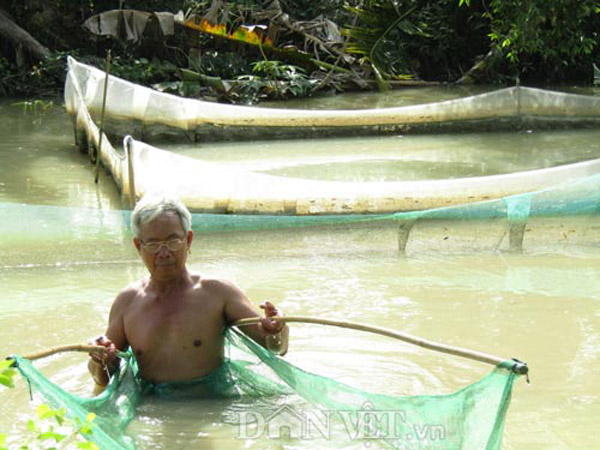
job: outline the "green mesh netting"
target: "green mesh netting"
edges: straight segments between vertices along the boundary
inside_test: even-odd
[[[525,221],[530,218],[539,217],[587,215],[600,214],[600,173],[567,182],[548,189],[509,196],[498,199],[439,208],[386,214],[357,214],[302,216],[234,214],[193,214],[193,231],[206,233],[306,227],[317,227],[388,221],[405,221],[446,219],[451,220],[481,220],[495,218],[505,218],[510,221]],[[34,230],[48,238],[97,238],[100,234],[112,238],[123,238],[122,230],[129,227],[131,211],[117,211],[70,207],[33,205],[13,203],[0,203],[0,214],[5,219],[0,225],[0,231],[6,236],[22,236],[30,240],[30,231]],[[21,226],[14,227],[15,222]]]
[[[141,395],[140,383],[134,372],[132,360],[124,359],[120,371],[113,376],[107,388],[99,395],[93,398],[83,398],[70,394],[49,380],[39,371],[34,367],[30,361],[19,356],[14,357],[18,370],[27,381],[30,387],[42,394],[46,401],[56,408],[65,408],[71,418],[79,418],[83,423],[90,412],[96,413],[95,425],[91,440],[102,449],[134,449],[135,445],[133,439],[125,434],[125,430],[129,422],[134,418],[136,406],[139,402]]]
[[[406,240],[412,240],[421,228],[430,227],[433,240],[450,235],[452,239],[470,238],[473,233],[490,234],[484,247],[489,247],[502,239],[502,235],[512,224],[528,224],[524,242],[552,244],[563,240],[561,228],[577,229],[582,242],[597,242],[598,236],[595,222],[600,212],[600,174],[572,180],[547,189],[509,196],[498,199],[445,207],[391,214],[359,214],[300,216],[236,214],[193,214],[193,230],[197,233],[213,233],[308,228],[333,229],[347,225],[373,228],[399,225],[407,227]],[[56,241],[78,240],[78,247],[88,242],[95,247],[99,240],[114,243],[116,252],[132,236],[129,229],[130,211],[108,210],[69,207],[0,203],[0,214],[4,220],[0,222],[0,231],[4,238],[0,246],[7,253],[14,250],[15,258],[23,253],[22,247],[9,248],[16,243],[31,243],[35,240],[38,247]],[[477,230],[467,228],[469,222],[481,224]],[[495,221],[501,227],[492,228],[490,224]],[[395,245],[391,240],[390,247]]]
[[[90,439],[103,450],[134,449],[135,443],[126,433],[127,426],[134,416],[141,397],[150,393],[161,396],[239,397],[243,396],[260,397],[295,393],[311,404],[332,412],[333,420],[342,420],[334,414],[364,411],[365,405],[369,405],[370,411],[393,413],[403,418],[395,421],[392,429],[380,423],[376,424],[378,441],[399,449],[462,449],[493,450],[500,449],[506,412],[509,404],[513,384],[517,376],[511,369],[514,363],[508,362],[502,363],[483,379],[449,395],[408,396],[404,397],[368,393],[322,376],[307,372],[270,353],[237,331],[229,329],[226,333],[226,346],[242,351],[248,361],[229,360],[216,372],[197,381],[180,383],[153,385],[140,379],[134,357],[125,359],[119,372],[113,376],[106,390],[98,397],[87,399],[70,394],[48,380],[26,359],[15,357],[18,369],[31,386],[56,408],[65,407],[72,416],[84,420],[89,411],[97,414],[96,425]],[[427,430],[432,426],[438,431],[433,435],[424,432],[420,439],[419,431]],[[274,380],[262,374],[266,365],[274,375]]]

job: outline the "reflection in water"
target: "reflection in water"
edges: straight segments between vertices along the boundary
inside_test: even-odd
[[[598,371],[600,326],[600,253],[597,218],[579,218],[574,223],[533,223],[525,241],[524,255],[502,253],[504,224],[489,232],[493,224],[458,223],[416,228],[403,258],[396,253],[396,229],[390,226],[238,233],[196,237],[190,263],[194,270],[235,280],[255,303],[271,299],[289,315],[303,315],[359,321],[400,330],[434,340],[527,361],[532,369],[532,386],[517,382],[505,434],[506,448],[522,450],[533,448],[557,449],[594,448],[598,442],[590,431],[600,418],[600,375]],[[72,147],[71,124],[60,108],[50,112],[38,125],[5,102],[0,104],[0,203],[12,205],[0,217],[0,339],[2,354],[29,352],[61,344],[86,342],[104,331],[111,302],[121,288],[145,274],[118,212],[123,206],[110,178],[101,177],[99,188],[93,184],[93,167]],[[370,158],[389,161],[394,172],[402,168],[398,160],[421,167],[410,176],[422,176],[430,161],[440,175],[453,164],[484,171],[497,170],[507,161],[510,167],[548,166],[598,156],[598,140],[592,131],[503,134],[365,139],[203,146],[177,151],[266,171],[300,169],[303,160],[309,173],[319,164],[330,164],[345,157],[350,168],[345,176],[354,177],[360,161]],[[389,339],[313,325],[293,325],[289,357],[290,362],[365,390],[400,395],[449,393],[481,378],[490,369],[482,364],[433,353]],[[209,401],[168,403],[148,399],[130,430],[142,448],[316,448],[311,442],[238,439],[233,424],[234,412],[269,407],[264,404]],[[84,355],[61,355],[37,364],[52,380],[74,392],[89,395],[90,387]],[[25,435],[24,426],[13,425],[32,412],[25,386],[20,382],[18,389],[0,391],[0,430]],[[317,448],[345,447],[342,443],[332,440]],[[53,205],[68,206],[72,210],[45,208]]]

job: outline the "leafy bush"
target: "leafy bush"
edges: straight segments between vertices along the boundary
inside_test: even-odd
[[[136,58],[132,59],[119,56],[115,56],[112,60],[111,65],[109,70],[111,74],[128,80],[135,83],[148,85],[172,78],[177,70],[175,65],[167,61],[162,61],[155,58],[151,60],[144,58]]]
[[[253,75],[244,75],[237,78],[240,82],[230,96],[230,100],[239,103],[254,103],[262,99],[280,99],[294,97],[303,97],[309,95],[313,86],[319,81],[315,80],[310,80],[302,68],[273,60],[264,60],[252,64],[252,69]]]
[[[592,55],[600,42],[597,30],[599,24],[600,4],[597,0],[531,0],[524,2],[520,0],[490,0],[488,8],[483,15],[490,23],[489,37],[493,45],[504,55],[508,70],[523,77],[553,81],[561,79],[573,79],[573,72],[582,65],[586,66],[591,80]],[[461,5],[470,5],[470,0],[458,0]]]
[[[66,71],[66,52],[56,52],[37,64],[27,70],[20,69],[5,59],[0,57],[0,74],[4,74],[0,77],[0,95],[7,96],[34,96],[53,95],[61,90],[64,84],[64,80]]]
[[[194,70],[208,76],[216,76],[225,79],[232,79],[247,73],[251,72],[251,65],[248,60],[237,53],[231,52],[222,52],[216,50],[212,51],[208,51],[190,58],[190,67]]]
[[[47,450],[63,448],[74,445],[81,450],[100,450],[97,445],[84,438],[90,436],[93,432],[95,414],[89,413],[84,422],[78,419],[72,420],[66,417],[66,412],[65,408],[58,410],[54,409],[45,404],[37,405],[35,418],[29,418],[26,422],[26,427],[29,434],[24,439],[15,449],[24,450]],[[0,361],[0,384],[8,388],[14,388],[14,378],[18,372],[12,366],[12,360]],[[11,450],[7,446],[8,436],[0,432],[0,450]],[[84,436],[83,440],[79,437]]]

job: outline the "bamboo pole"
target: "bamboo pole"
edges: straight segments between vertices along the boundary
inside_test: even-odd
[[[484,353],[454,346],[447,345],[434,342],[405,333],[381,327],[377,327],[359,323],[344,321],[294,316],[287,316],[285,317],[273,317],[270,319],[280,322],[290,323],[294,322],[299,323],[308,323],[332,326],[349,329],[368,332],[397,339],[424,348],[473,360],[497,366],[511,358],[502,358]],[[238,320],[231,325],[233,326],[244,326],[258,323],[261,318],[257,317]],[[515,365],[512,370],[519,374],[528,374],[528,367],[525,363],[515,360]]]
[[[99,143],[96,158],[95,183],[98,184],[99,176],[99,170],[103,137],[104,129],[105,108],[106,104],[107,92],[107,88],[110,68],[111,58],[111,50],[108,51],[105,63],[105,76],[103,94],[103,100],[101,114],[101,119],[99,133]]]
[[[272,317],[271,319],[278,322],[293,323],[307,323],[324,325],[368,332],[397,339],[420,347],[489,364],[496,366],[510,359],[502,358],[481,352],[438,343],[411,335],[386,328],[373,326],[354,322],[295,316],[287,316],[285,317]],[[106,347],[91,345],[67,345],[52,348],[22,357],[31,360],[40,359],[57,353],[70,351],[83,352],[93,352],[102,353]],[[238,320],[231,325],[240,327],[260,323],[261,317],[254,317]],[[527,364],[514,359],[515,364],[512,370],[518,374],[525,375],[529,372]]]
[[[67,352],[78,352],[95,353],[99,354],[103,353],[107,349],[103,346],[92,345],[72,344],[74,345],[69,345],[53,347],[45,350],[30,354],[21,356],[24,358],[30,360],[34,360],[39,359],[53,355],[58,353]]]
[[[128,180],[129,198],[129,202],[131,209],[134,209],[136,204],[136,199],[135,178],[133,162],[132,139],[130,136],[126,138],[125,147],[127,160],[128,172]]]

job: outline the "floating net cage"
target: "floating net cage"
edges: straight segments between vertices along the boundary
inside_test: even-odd
[[[555,128],[560,127],[597,127],[600,122],[600,97],[563,93],[520,86],[507,88],[472,96],[439,102],[390,108],[351,110],[312,110],[252,107],[214,103],[167,94],[111,76],[108,81],[108,100],[106,104],[106,117],[114,132],[123,135],[130,134],[139,139],[149,141],[150,136],[184,131],[190,139],[268,139],[295,136],[339,135],[343,136],[388,133],[432,132],[437,131],[510,130],[527,127]],[[68,113],[76,115],[80,109],[79,98],[93,117],[99,117],[103,104],[105,75],[102,71],[69,58],[69,73],[64,90]]]
[[[175,194],[197,215],[196,230],[207,233],[275,229],[360,227],[385,229],[401,251],[422,246],[463,250],[478,248],[519,250],[531,243],[536,245],[597,244],[600,238],[595,222],[599,207],[600,159],[535,170],[498,175],[440,180],[359,183],[296,179],[246,171],[233,166],[194,159],[163,150],[127,136],[121,149],[114,147],[105,133],[100,143],[100,131],[91,114],[101,109],[105,76],[103,72],[70,59],[65,92],[66,109],[73,116],[77,142],[81,149],[97,155],[131,205],[143,195],[158,192]],[[113,122],[133,120],[152,128],[156,126],[193,132],[203,126],[277,129],[292,126],[306,131],[330,128],[384,127],[417,123],[468,122],[536,119],[569,124],[594,122],[600,118],[600,98],[517,87],[450,101],[405,107],[355,111],[320,111],[255,108],[216,104],[164,94],[109,76],[106,114]]]

